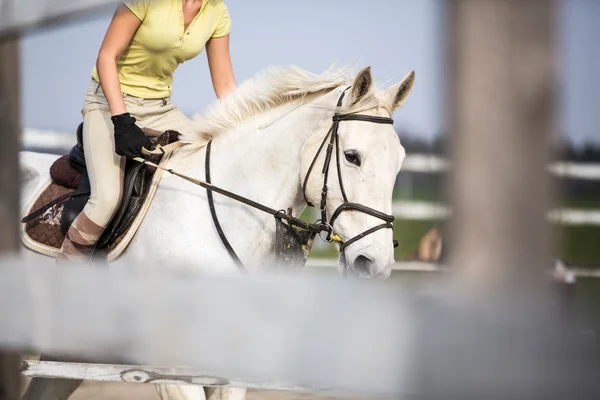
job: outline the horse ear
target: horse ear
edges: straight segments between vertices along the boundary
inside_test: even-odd
[[[415,77],[415,73],[412,69],[404,78],[402,81],[384,91],[383,96],[386,101],[391,105],[393,111],[399,108],[404,102],[408,96],[412,89],[414,83]]]
[[[351,98],[350,104],[353,105],[357,103],[360,99],[366,95],[371,88],[373,81],[371,72],[371,68],[372,67],[368,66],[360,71],[356,77],[352,85]]]

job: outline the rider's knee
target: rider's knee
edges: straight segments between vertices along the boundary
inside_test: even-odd
[[[94,222],[101,226],[106,226],[110,221],[116,212],[120,204],[121,200],[121,194],[117,191],[100,191],[95,197],[94,201],[95,205],[94,210]]]

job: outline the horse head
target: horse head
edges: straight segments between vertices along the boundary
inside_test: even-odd
[[[337,243],[339,252],[338,267],[344,275],[382,279],[389,277],[394,260],[392,201],[393,188],[405,157],[405,151],[393,126],[392,113],[402,105],[413,87],[415,75],[413,70],[396,84],[386,89],[380,90],[374,87],[371,70],[368,66],[356,76],[351,86],[344,88],[343,92],[335,92],[339,96],[335,112],[327,122],[327,133],[323,139],[323,130],[311,137],[305,145],[301,163],[301,176],[306,203],[321,210],[321,222],[329,227],[328,237]]]

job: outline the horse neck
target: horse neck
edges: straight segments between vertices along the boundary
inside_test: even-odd
[[[307,104],[311,99],[305,99],[305,105],[289,104],[282,106],[251,119],[241,126],[215,139],[212,144],[211,157],[211,175],[212,183],[275,209],[291,209],[297,216],[306,205],[302,192],[301,161],[305,143],[311,136],[320,133],[330,116],[331,112]],[[323,101],[324,96],[318,101]]]

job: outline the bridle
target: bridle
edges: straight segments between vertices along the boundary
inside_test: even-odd
[[[309,167],[302,186],[304,198],[309,207],[315,207],[306,197],[306,186],[310,175],[320,153],[329,138],[322,174],[324,174],[320,205],[321,218],[314,223],[308,223],[281,210],[277,210],[211,184],[210,171],[210,161],[212,140],[207,144],[205,166],[205,176],[206,182],[187,176],[171,169],[167,169],[156,164],[139,157],[133,159],[137,161],[168,172],[202,187],[207,190],[209,206],[214,225],[220,238],[230,255],[241,269],[245,267],[230,244],[221,228],[217,216],[212,195],[213,191],[238,201],[272,215],[277,219],[286,220],[291,226],[295,226],[320,235],[323,232],[327,232],[326,238],[321,237],[324,241],[340,243],[340,255],[349,246],[359,240],[381,229],[387,228],[392,229],[395,217],[361,204],[349,202],[343,186],[339,153],[339,138],[338,133],[339,123],[343,121],[361,121],[382,124],[393,124],[393,119],[385,117],[357,114],[340,114],[336,112],[333,117],[332,125],[320,146]],[[344,242],[340,236],[334,230],[333,225],[342,212],[351,210],[359,211],[380,219],[385,222],[367,230]],[[334,144],[336,153],[337,174],[342,195],[344,202],[334,211],[328,223],[326,210],[327,200],[327,182]],[[149,151],[145,151],[144,154],[165,154],[165,150],[169,145]],[[348,86],[342,93],[336,106],[341,107]],[[181,143],[173,143],[173,148],[179,147]],[[398,244],[394,239],[393,246],[397,248]]]
[[[336,112],[332,118],[332,125],[320,146],[310,165],[303,182],[303,195],[306,202],[309,207],[315,207],[308,199],[306,193],[306,186],[311,173],[319,155],[328,139],[329,141],[322,170],[323,178],[323,184],[320,203],[321,219],[317,221],[328,227],[328,234],[324,241],[335,241],[341,244],[339,250],[342,254],[346,248],[357,241],[381,229],[389,228],[393,230],[393,223],[395,217],[361,204],[349,202],[344,187],[342,178],[339,151],[339,136],[338,131],[340,122],[345,121],[361,121],[382,124],[394,124],[393,118],[349,113],[351,114],[340,114]],[[380,219],[385,222],[373,227],[359,234],[344,242],[339,235],[335,234],[333,227],[336,220],[343,211],[356,210]],[[334,211],[328,223],[326,213],[328,187],[327,186],[329,172],[334,145],[335,145],[335,153],[338,179],[341,192],[343,199],[343,203]],[[346,92],[349,88],[348,86],[342,93],[337,103],[337,107],[341,107]],[[397,240],[392,241],[395,249],[398,245]]]

